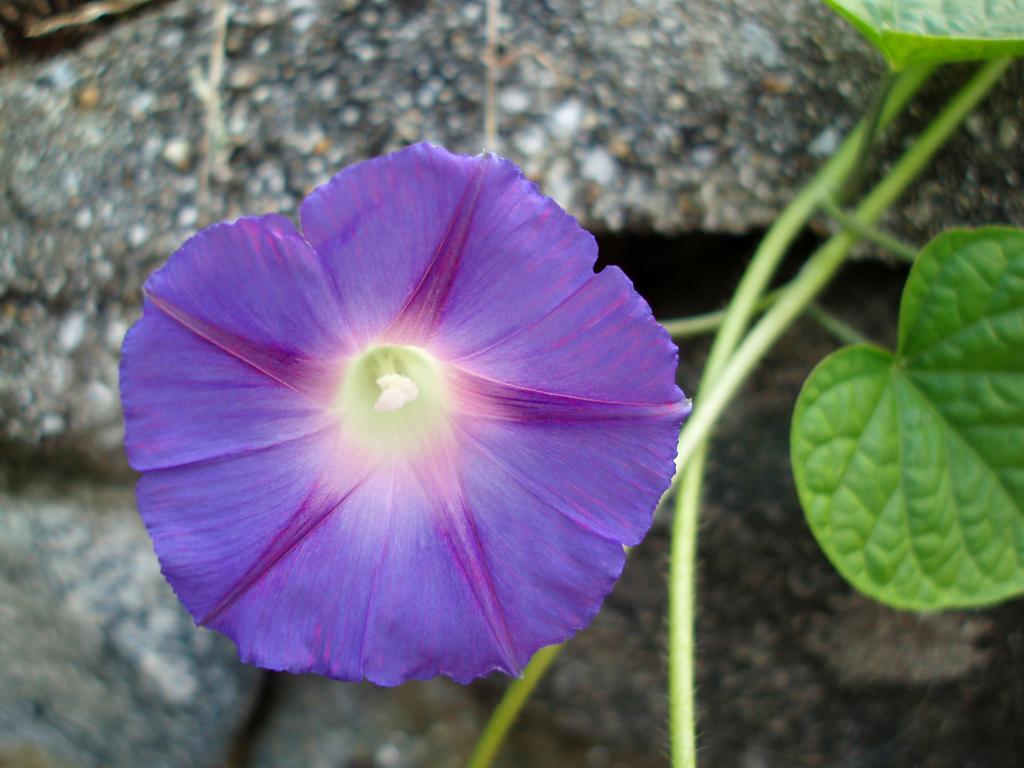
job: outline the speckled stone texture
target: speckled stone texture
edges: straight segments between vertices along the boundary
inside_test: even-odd
[[[124,472],[115,367],[120,340],[138,311],[141,280],[203,221],[269,211],[293,214],[304,193],[347,164],[425,138],[470,153],[482,148],[483,2],[232,1],[222,88],[223,118],[206,208],[197,209],[197,178],[204,165],[205,107],[196,94],[194,71],[205,68],[211,37],[210,6],[199,0],[175,0],[115,22],[73,49],[42,60],[17,61],[0,69],[0,437],[13,450],[44,445],[111,472]],[[717,1],[504,0],[499,98],[499,150],[523,165],[527,173],[594,231],[743,232],[763,228],[848,130],[879,73],[879,60],[855,32],[816,1]],[[1017,67],[892,222],[919,239],[954,222],[1024,221],[1020,138],[1024,69]],[[960,80],[962,69],[942,79],[902,128],[911,131]]]
[[[0,494],[0,687],[0,765],[78,766],[82,768],[122,766],[224,766],[258,692],[259,671],[239,664],[232,643],[209,631],[196,629],[164,581],[128,491],[77,486],[57,496],[51,489],[23,489],[18,495]]]

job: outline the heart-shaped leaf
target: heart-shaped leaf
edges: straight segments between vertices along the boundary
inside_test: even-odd
[[[1024,0],[824,0],[827,4],[857,27],[861,32],[886,58],[893,69],[902,69],[907,65],[983,59],[1024,54]]]
[[[905,288],[900,311],[899,344],[897,354],[869,345],[848,346],[827,357],[811,374],[800,393],[792,423],[791,456],[798,494],[815,537],[838,570],[859,590],[896,607],[931,609],[987,604],[1024,592],[1024,231],[1004,227],[941,234],[920,253]]]

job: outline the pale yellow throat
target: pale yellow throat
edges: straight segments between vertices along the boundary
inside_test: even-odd
[[[393,345],[372,345],[347,363],[332,409],[340,416],[344,434],[369,455],[380,458],[387,456],[407,455],[421,451],[448,433],[450,407],[442,363],[420,347]]]

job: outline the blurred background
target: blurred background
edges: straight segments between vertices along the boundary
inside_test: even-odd
[[[815,0],[501,0],[495,45],[486,46],[486,2],[450,0],[0,0],[0,521],[0,766],[396,767],[461,765],[506,682],[494,677],[463,688],[441,679],[390,690],[266,672],[241,665],[229,640],[195,627],[164,581],[134,508],[133,477],[123,456],[116,367],[123,334],[140,313],[140,282],[196,228],[214,220],[276,210],[292,217],[304,194],[348,164],[424,138],[470,154],[483,149],[487,62],[495,79],[496,151],[511,158],[599,238],[603,262],[622,265],[661,319],[721,307],[764,227],[853,125],[883,69],[868,45]],[[803,321],[786,337],[734,406],[714,448],[701,540],[698,697],[703,764],[737,768],[892,766],[1016,768],[1024,764],[1024,608],[1019,601],[984,611],[917,616],[884,609],[857,595],[835,574],[807,531],[793,491],[787,459],[789,416],[803,376],[836,343],[816,325]],[[571,643],[534,696],[501,759],[502,766],[666,766],[664,624],[667,521],[661,514],[593,626]],[[885,225],[916,244],[952,225],[1024,221],[1024,67],[1018,64]],[[835,285],[827,304],[873,338],[891,344],[904,270],[866,249]],[[884,156],[891,157],[971,70],[965,66],[941,75],[892,133]],[[681,342],[681,383],[692,392],[706,352],[706,339]],[[799,244],[805,254],[829,228],[819,220]]]

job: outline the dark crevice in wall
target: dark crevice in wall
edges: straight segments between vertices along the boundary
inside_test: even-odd
[[[251,750],[256,738],[264,729],[279,698],[279,674],[261,671],[261,681],[254,697],[254,702],[249,714],[238,730],[228,761],[227,768],[245,768],[251,764]]]
[[[70,487],[83,482],[125,484],[132,484],[138,476],[128,467],[126,458],[115,465],[98,457],[90,455],[59,440],[46,440],[34,445],[22,443],[8,439],[0,439],[0,490],[13,491],[42,484],[56,490]]]
[[[600,253],[597,269],[609,264],[617,265],[629,276],[638,292],[647,300],[656,318],[665,319],[718,310],[727,304],[764,232],[757,231],[741,235],[716,234],[699,232],[670,237],[628,234],[604,235],[597,237]],[[820,241],[808,233],[796,241],[789,256],[782,264],[776,284],[790,278]]]

